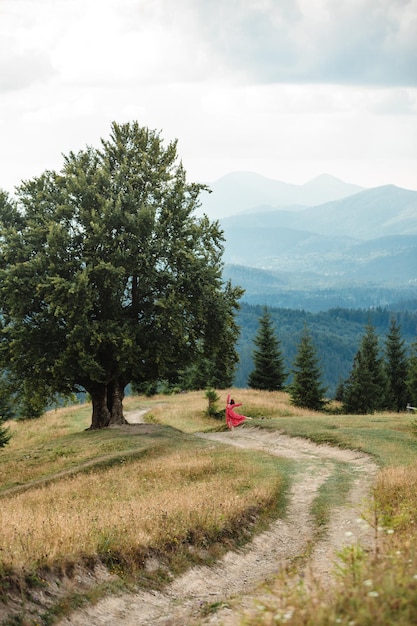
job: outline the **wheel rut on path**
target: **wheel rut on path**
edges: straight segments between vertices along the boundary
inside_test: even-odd
[[[359,523],[359,518],[377,471],[377,466],[368,456],[360,452],[316,444],[304,439],[288,437],[278,432],[259,429],[245,426],[232,432],[210,433],[198,433],[197,436],[222,444],[257,450],[302,462],[302,466],[306,468],[294,481],[290,491],[286,517],[273,522],[266,531],[259,534],[243,549],[229,552],[212,567],[194,567],[173,581],[162,591],[141,591],[106,597],[95,604],[78,610],[59,622],[59,626],[114,626],[119,623],[125,626],[184,626],[209,625],[238,626],[244,610],[250,609],[265,592],[261,589],[262,583],[282,571],[297,557],[304,554],[314,538],[314,526],[311,514],[311,507],[319,488],[331,474],[337,462],[349,463],[354,475],[352,487],[343,506],[333,509],[325,536],[313,544],[312,553],[299,572],[300,576],[319,578],[322,583],[331,583],[336,554],[343,546],[355,543],[371,547],[372,534],[366,525]],[[128,413],[127,418],[130,423],[139,423],[145,412]],[[204,617],[201,609],[211,606],[220,608]]]

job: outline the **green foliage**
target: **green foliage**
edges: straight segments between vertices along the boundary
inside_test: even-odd
[[[417,313],[410,302],[410,310],[400,310],[403,303],[391,308],[355,309],[336,308],[318,313],[312,313],[302,310],[267,307],[274,325],[278,330],[285,367],[289,372],[296,352],[297,339],[305,324],[309,326],[323,369],[323,385],[328,388],[328,397],[334,397],[338,386],[347,379],[351,371],[354,358],[360,344],[366,324],[371,321],[381,341],[389,331],[390,321],[393,315],[401,327],[407,351],[416,337]],[[253,306],[243,302],[237,314],[236,320],[241,330],[238,344],[239,362],[233,386],[246,387],[249,374],[254,369],[253,356],[253,340],[258,330],[258,321],[263,311],[263,305]],[[412,401],[411,389],[409,391],[408,400],[416,407],[417,397]],[[417,383],[412,388],[417,395]]]
[[[225,414],[224,410],[219,410],[217,404],[220,398],[215,390],[211,388],[206,390],[205,396],[208,400],[207,417],[213,417],[217,419],[223,419]]]
[[[17,389],[22,392],[29,386],[45,404],[57,393],[66,396],[75,391],[86,390],[92,398],[94,428],[123,422],[122,403],[125,387],[130,383],[150,389],[160,379],[178,385],[180,372],[204,362],[209,365],[203,387],[209,384],[228,385],[233,376],[237,357],[235,346],[238,330],[234,318],[242,291],[222,281],[223,234],[218,223],[193,215],[205,186],[187,182],[185,172],[177,157],[176,141],[165,146],[156,132],[135,124],[113,124],[110,139],[102,141],[101,151],[91,148],[66,156],[61,172],[48,171],[37,178],[21,183],[16,203],[0,197],[0,285],[3,327],[1,357],[3,364],[9,368]]]
[[[289,391],[291,400],[294,405],[307,408],[314,410],[322,410],[326,404],[324,396],[326,390],[321,383],[322,372],[310,332],[305,325],[298,347],[298,350],[293,365],[293,380],[289,387]]]
[[[0,448],[4,447],[9,441],[11,436],[8,430],[8,429],[3,426],[3,421],[0,417]]]
[[[277,270],[263,270],[245,265],[229,265],[227,255],[230,260],[230,245],[233,240],[237,240],[239,251],[244,250],[245,255],[247,249],[242,242],[240,227],[238,239],[236,238],[236,230],[232,228],[226,247],[226,257],[225,276],[245,289],[245,301],[248,305],[256,306],[261,302],[274,309],[306,311],[320,315],[332,311],[358,311],[361,317],[366,310],[376,311],[379,309],[384,310],[387,306],[394,311],[416,311],[415,287],[411,281],[396,280],[394,285],[386,284],[386,271],[378,285],[374,280],[357,282],[358,273],[350,284],[336,283],[331,278],[327,287],[324,283],[330,278],[323,275],[323,282],[311,281],[311,273],[306,273]],[[405,272],[409,273],[415,258],[415,251],[411,248],[403,257]],[[221,221],[225,226],[226,238],[230,227],[230,218]],[[392,262],[392,257],[386,254],[386,262]],[[275,240],[273,256],[278,248]],[[239,226],[243,216],[239,215]],[[323,259],[321,259],[321,268],[323,268]],[[246,255],[244,262],[249,262]],[[401,270],[402,278],[405,273]],[[253,244],[253,233],[251,237]]]
[[[41,417],[45,410],[45,400],[42,396],[34,394],[33,396],[25,395],[22,398],[20,413],[19,419],[36,419]]]
[[[407,387],[407,399],[410,404],[415,407],[417,406],[417,341],[414,341],[411,347],[408,365],[408,369],[406,381]]]
[[[9,441],[11,436],[8,428],[3,427],[4,422],[12,419],[15,415],[12,407],[12,403],[11,394],[7,378],[4,376],[0,378],[0,448],[4,447]]]
[[[387,402],[387,381],[383,361],[379,354],[379,345],[378,338],[372,325],[368,324],[359,349],[355,357],[352,370],[350,375],[344,386],[343,401],[344,410],[348,413],[356,413],[363,414],[372,413],[378,410],[386,408]]]
[[[280,343],[275,334],[273,327],[272,320],[266,306],[259,320],[259,327],[258,332],[254,340],[255,348],[253,353],[255,367],[249,376],[248,381],[249,388],[271,391],[275,391],[283,389],[286,376],[282,353],[281,355]]]
[[[399,412],[404,410],[407,402],[407,382],[408,362],[404,339],[402,339],[400,326],[393,317],[390,324],[390,328],[385,340],[385,367],[388,385],[387,394],[387,408]]]
[[[11,388],[10,383],[5,373],[3,376],[0,376],[0,421],[7,421],[16,417],[16,413],[14,409],[14,402],[13,393]]]

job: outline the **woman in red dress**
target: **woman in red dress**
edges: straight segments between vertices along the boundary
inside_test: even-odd
[[[247,419],[251,419],[253,418],[236,413],[234,409],[237,407],[242,406],[242,403],[237,403],[232,399],[230,399],[230,393],[227,397],[226,408],[226,422],[229,429],[233,430],[237,426],[244,422]]]

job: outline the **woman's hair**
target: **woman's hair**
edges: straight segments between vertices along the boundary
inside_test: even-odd
[[[231,399],[230,402],[230,404],[235,404],[235,403],[234,399]]]

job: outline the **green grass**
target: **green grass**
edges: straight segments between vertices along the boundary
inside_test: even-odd
[[[91,407],[83,406],[51,411],[39,420],[11,423],[12,441],[0,452],[2,465],[1,512],[4,516],[10,504],[22,506],[22,516],[3,520],[3,529],[11,528],[20,547],[7,540],[0,561],[2,588],[12,587],[20,568],[27,573],[18,580],[41,580],[39,566],[47,563],[49,537],[40,534],[41,553],[36,553],[36,523],[22,536],[16,519],[25,524],[30,517],[23,508],[30,507],[33,515],[39,507],[39,527],[45,532],[47,519],[51,529],[51,546],[58,551],[53,566],[65,569],[78,560],[85,565],[101,557],[119,576],[117,584],[134,576],[142,584],[158,585],[167,580],[167,571],[176,574],[195,562],[212,562],[228,548],[239,546],[274,518],[285,515],[289,486],[306,471],[306,463],[285,460],[263,453],[220,446],[192,434],[199,431],[226,430],[224,422],[206,416],[207,400],[203,391],[173,396],[126,398],[124,410],[149,409],[147,426],[89,431]],[[381,548],[381,558],[375,563],[367,554],[345,550],[339,575],[340,585],[332,596],[319,589],[301,592],[295,585],[278,589],[279,605],[261,610],[252,625],[288,623],[292,626],[324,626],[355,621],[355,626],[415,623],[413,599],[416,595],[417,558],[414,547],[417,528],[415,493],[417,452],[416,419],[406,414],[378,414],[366,416],[331,415],[297,409],[288,402],[287,394],[235,389],[235,397],[244,403],[243,412],[256,418],[250,425],[345,448],[357,449],[371,454],[382,468],[401,467],[403,471],[387,475],[374,494],[380,520],[396,532]],[[332,471],[319,490],[312,507],[318,538],[325,532],[333,508],[344,504],[354,476],[346,463],[332,461],[328,466]],[[153,550],[164,566],[154,574],[145,574],[142,563]],[[143,495],[145,504],[141,512],[153,505],[152,518],[140,526],[142,513],[133,508]],[[50,609],[50,624],[54,614],[65,614],[72,601],[70,596]],[[119,530],[131,526],[144,543],[139,545],[130,535]],[[184,498],[167,517],[165,503]],[[193,508],[197,498],[208,490],[214,495]],[[71,529],[71,513],[76,514],[71,539],[63,533]],[[91,499],[92,510],[83,522],[83,516]],[[85,547],[80,551],[82,527],[85,532]],[[206,607],[207,614],[219,608],[215,603]],[[104,593],[99,586],[86,595]],[[124,485],[134,486],[133,492],[121,490]],[[59,502],[72,504],[67,512]],[[101,509],[107,514],[99,520]],[[62,521],[53,517],[62,513]],[[197,551],[188,550],[193,543]]]
[[[335,462],[333,471],[323,484],[319,487],[318,494],[314,500],[312,508],[312,513],[314,518],[317,531],[317,536],[320,537],[325,533],[327,525],[330,519],[332,508],[345,504],[347,495],[348,495],[354,479],[354,475],[350,463]]]
[[[338,416],[318,415],[313,417],[295,416],[288,418],[271,418],[258,423],[263,428],[269,428],[280,431],[291,436],[306,438],[316,443],[326,443],[344,448],[363,451],[373,456],[379,465],[385,467],[395,465],[411,465],[417,460],[417,438],[413,431],[412,422],[414,418],[404,414],[385,414],[358,416],[348,415]]]

